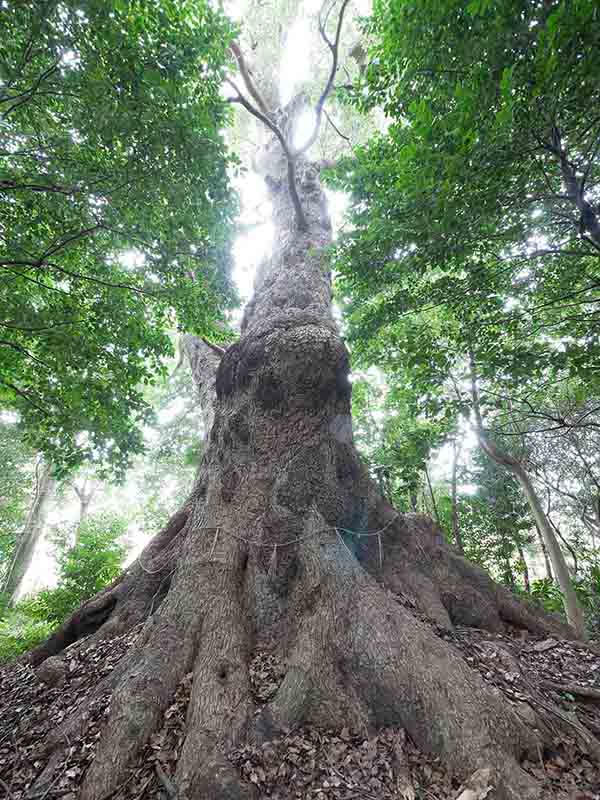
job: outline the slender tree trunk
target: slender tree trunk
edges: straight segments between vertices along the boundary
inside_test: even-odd
[[[425,472],[429,495],[431,500],[434,519],[440,525],[440,519],[436,501],[427,466],[425,464]]]
[[[549,514],[548,516],[548,520],[557,537],[568,551],[571,556],[573,562],[572,567],[568,564],[567,565],[570,573],[573,577],[577,577],[579,564],[576,551],[564,536],[557,525],[553,521]]]
[[[551,523],[542,506],[529,475],[517,459],[502,451],[489,440],[484,430],[480,409],[474,361],[471,354],[471,394],[475,416],[478,439],[482,448],[490,458],[514,474],[522,489],[538,528],[544,541],[557,581],[562,593],[565,612],[569,623],[580,638],[586,638],[584,615],[575,592],[567,564]]]
[[[518,550],[519,556],[523,571],[524,585],[525,590],[527,594],[530,594],[530,579],[528,566],[523,549],[523,548],[519,543]]]
[[[535,527],[536,533],[540,546],[544,559],[546,572],[546,576],[549,580],[553,581],[554,579],[551,562],[550,562],[544,539],[538,526],[535,522]]]
[[[91,481],[86,477],[81,488],[73,483],[73,488],[79,500],[79,511],[75,535],[75,545],[79,540],[79,536],[82,525],[87,518],[90,505],[98,489],[98,485],[93,480]]]
[[[414,513],[416,513],[418,509],[418,496],[417,492],[414,491],[410,493],[410,502],[411,508]]]
[[[515,579],[514,574],[510,560],[509,555],[504,555],[503,579],[505,583],[511,587],[513,590],[515,586]]]
[[[526,472],[520,464],[514,464],[511,470],[519,482],[523,490],[535,520],[543,538],[552,564],[555,575],[563,596],[566,616],[569,622],[580,637],[585,638],[585,619],[574,589],[566,560],[554,532],[552,525],[545,514],[532,482]]]
[[[464,548],[459,521],[457,494],[457,478],[458,462],[460,454],[456,437],[453,440],[453,457],[452,462],[451,485],[452,522],[453,540],[459,552],[464,555]]]
[[[8,599],[9,605],[14,605],[18,597],[20,587],[32,561],[34,550],[42,535],[48,508],[48,503],[53,494],[56,484],[52,476],[52,467],[48,462],[39,461],[37,469],[35,492],[30,509],[16,547],[8,574],[5,580],[3,591]]]

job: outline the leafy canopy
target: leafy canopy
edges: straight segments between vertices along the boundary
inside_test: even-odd
[[[220,129],[227,123],[226,106],[219,93],[232,27],[208,0],[116,0],[108,5],[100,0],[35,0],[29,3],[9,3],[3,10],[3,34],[0,46],[0,320],[0,406],[19,411],[28,444],[45,451],[63,469],[87,457],[110,462],[117,471],[125,467],[128,453],[141,449],[140,425],[149,414],[140,389],[162,371],[162,358],[172,350],[166,330],[175,326],[206,335],[232,296],[228,275],[228,241],[234,205],[227,178],[227,159]]]
[[[596,112],[600,90],[596,78],[600,71],[600,9],[593,1],[531,3],[518,0],[502,3],[419,0],[377,0],[373,17],[366,23],[371,57],[365,80],[348,99],[362,109],[383,108],[390,122],[388,131],[339,165],[332,183],[352,193],[352,230],[341,238],[334,267],[340,272],[339,293],[346,303],[355,352],[366,364],[378,359],[405,371],[417,394],[430,396],[453,375],[459,378],[471,353],[481,378],[518,404],[549,383],[575,378],[590,390],[600,375],[600,327],[597,299],[600,276],[600,242],[598,225],[600,121]]]

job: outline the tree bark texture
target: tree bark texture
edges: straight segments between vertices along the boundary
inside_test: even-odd
[[[37,663],[76,639],[90,609],[98,616],[87,633],[112,635],[146,619],[131,654],[110,679],[110,712],[81,792],[81,800],[104,800],[125,780],[146,742],[158,727],[181,679],[193,671],[186,736],[174,778],[178,800],[250,798],[254,792],[226,759],[227,751],[247,739],[262,741],[294,723],[361,729],[383,725],[402,725],[422,748],[439,754],[463,776],[489,765],[496,777],[496,798],[537,798],[538,786],[519,768],[519,758],[540,746],[535,732],[434,630],[458,623],[502,631],[511,625],[545,635],[572,635],[562,623],[519,601],[447,545],[437,527],[425,516],[398,514],[377,492],[353,446],[348,355],[332,316],[330,278],[322,253],[331,240],[331,226],[316,166],[298,159],[298,191],[309,227],[298,231],[282,158],[270,157],[265,177],[271,192],[278,238],[274,254],[260,269],[238,341],[227,349],[218,365],[198,340],[188,342],[194,374],[210,402],[214,385],[214,421],[192,497],[129,571],[80,610],[80,623],[67,622],[60,633],[32,654]],[[273,701],[259,709],[252,700],[248,664],[255,648],[278,650],[287,670]],[[83,712],[79,712],[51,737],[48,747],[57,746],[82,723]]]

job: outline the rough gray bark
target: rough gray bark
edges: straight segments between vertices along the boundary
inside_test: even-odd
[[[35,491],[31,506],[15,550],[9,571],[6,577],[2,590],[11,606],[16,602],[21,584],[31,564],[34,550],[42,535],[48,508],[48,503],[52,496],[55,489],[56,483],[52,476],[52,468],[50,464],[44,461],[39,461],[37,468]]]

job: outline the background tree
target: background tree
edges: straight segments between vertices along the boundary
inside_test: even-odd
[[[105,2],[37,2],[8,4],[3,10],[3,38],[0,50],[2,142],[0,152],[0,195],[4,217],[0,234],[0,405],[18,411],[26,442],[47,455],[57,469],[65,469],[87,458],[106,461],[122,472],[129,454],[142,448],[140,428],[151,413],[139,387],[155,380],[172,348],[166,331],[176,323],[195,333],[207,334],[231,296],[227,263],[229,225],[235,205],[229,187],[221,132],[228,113],[219,92],[232,27],[205,2],[115,3],[108,14]]]
[[[511,447],[499,448],[498,432],[515,437],[514,418],[537,418],[540,427],[557,424],[545,413],[564,380],[582,381],[588,395],[596,394],[599,370],[597,292],[600,279],[595,201],[599,167],[600,128],[588,103],[596,90],[589,82],[596,65],[598,28],[594,4],[583,2],[572,13],[567,3],[510,3],[499,9],[485,4],[407,2],[379,2],[367,29],[371,61],[352,101],[362,109],[381,105],[392,122],[387,132],[338,167],[335,185],[353,191],[353,231],[342,239],[335,264],[342,273],[341,295],[350,298],[348,310],[357,339],[376,341],[362,349],[386,351],[385,359],[411,371],[411,382],[425,406],[433,389],[454,381],[457,407],[471,408],[485,450],[518,477],[535,513],[564,594],[570,620],[582,631],[583,621],[554,532],[545,515],[526,466],[507,455]],[[470,400],[463,381],[469,380],[469,363],[476,373]],[[495,447],[485,429],[493,420]]]
[[[42,458],[38,458],[35,467],[35,476],[29,510],[16,539],[9,561],[4,581],[2,585],[2,593],[9,605],[14,602],[23,579],[32,562],[33,554],[42,534],[48,510],[48,506],[56,488],[56,482],[53,476],[52,465],[46,462]]]
[[[35,461],[34,454],[24,443],[18,432],[16,421],[9,418],[0,418],[0,462],[2,466],[0,470],[0,567],[1,607],[7,600],[5,586],[15,558],[15,549],[18,548],[26,518],[28,506],[31,502],[31,494],[35,481]]]
[[[506,475],[505,471],[482,453],[475,455],[475,469],[466,476],[478,490],[472,495],[462,496],[460,501],[461,517],[463,521],[465,555],[483,566],[497,579],[514,588],[526,573],[526,563],[524,559],[524,550],[531,540],[533,524],[527,504],[524,500],[516,479]]]
[[[55,531],[53,537],[58,565],[57,586],[46,588],[31,597],[22,598],[0,621],[0,663],[16,656],[45,640],[52,628],[59,624],[83,602],[105,587],[121,570],[125,554],[123,538],[126,527],[125,520],[105,515],[89,517],[84,521]]]

